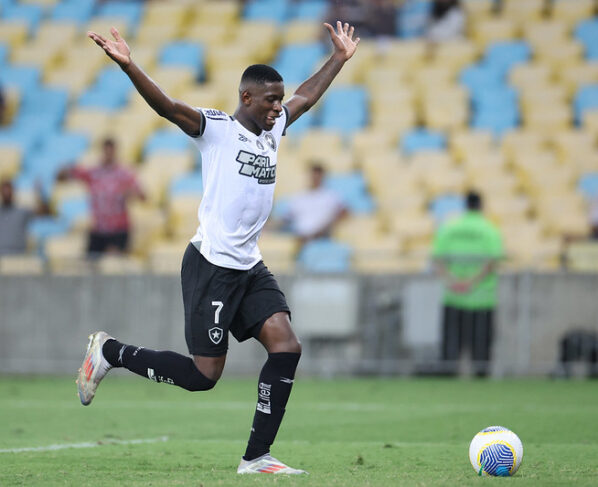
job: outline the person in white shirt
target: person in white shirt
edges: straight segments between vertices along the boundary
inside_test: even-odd
[[[85,405],[90,404],[102,379],[112,367],[122,367],[155,381],[176,385],[191,391],[212,389],[222,374],[226,358],[229,330],[239,342],[254,337],[266,348],[268,357],[258,380],[258,401],[247,449],[237,469],[238,473],[268,473],[303,474],[303,470],[291,468],[271,456],[270,450],[283,417],[301,352],[301,344],[291,328],[289,309],[276,281],[262,261],[257,241],[272,207],[278,148],[285,129],[317,102],[343,66],[355,53],[360,38],[353,38],[354,28],[347,23],[337,22],[336,29],[325,23],[333,45],[333,53],[319,70],[299,86],[291,98],[283,104],[284,84],[280,74],[267,65],[251,65],[241,76],[238,107],[232,116],[215,109],[198,109],[168,96],[132,59],[128,45],[115,28],[111,29],[113,41],[93,32],[87,34],[127,75],[141,95],[155,112],[175,124],[191,137],[202,154],[204,192],[198,213],[200,224],[183,257],[181,277],[185,315],[185,334],[191,358],[171,351],[156,351],[120,343],[103,331],[92,333],[77,381],[80,400]]]
[[[466,16],[459,0],[434,0],[432,3],[427,28],[425,34],[428,41],[437,42],[462,39],[464,37],[466,24]]]
[[[288,212],[282,217],[291,232],[298,237],[302,244],[314,239],[329,237],[336,223],[348,213],[347,208],[339,195],[334,191],[325,187],[324,182],[326,174],[325,168],[320,164],[314,163],[309,167],[310,180],[309,189],[293,196],[289,201]]]

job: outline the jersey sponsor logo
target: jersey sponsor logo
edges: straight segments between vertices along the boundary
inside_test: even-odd
[[[239,133],[238,136],[238,140],[243,142],[247,142],[249,139],[245,136],[244,135]]]
[[[260,150],[264,150],[264,147],[260,140],[256,140],[256,144],[257,146]]]
[[[207,109],[203,111],[203,112],[206,117],[212,120],[224,121],[227,120],[228,116],[227,114],[219,110],[213,109]]]
[[[222,340],[224,333],[223,334],[223,329],[219,327],[213,327],[208,330],[208,335],[210,339],[214,344],[218,345]]]
[[[245,151],[241,150],[238,154],[236,161],[242,164],[238,172],[244,176],[256,178],[259,184],[272,184],[275,182],[276,172],[276,165],[271,165],[269,156],[258,155]]]
[[[277,147],[276,141],[271,133],[266,133],[264,137],[266,142],[270,148],[274,151],[276,151]]]

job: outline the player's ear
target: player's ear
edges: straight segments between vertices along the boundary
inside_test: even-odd
[[[249,90],[245,89],[246,90],[241,91],[240,97],[241,101],[244,105],[248,106],[250,105],[252,100],[252,96]]]

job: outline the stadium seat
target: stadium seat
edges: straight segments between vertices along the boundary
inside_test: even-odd
[[[430,210],[437,225],[438,224],[460,213],[464,210],[464,203],[462,195],[449,194],[439,196],[432,201],[430,205]]]
[[[303,271],[314,273],[344,273],[349,271],[351,266],[350,260],[352,252],[350,247],[346,244],[326,239],[318,239],[306,243],[300,252],[297,259],[297,263]]]
[[[129,32],[134,33],[142,18],[145,5],[144,2],[122,2],[111,0],[113,1],[102,2],[98,7],[95,13],[96,17],[121,18],[126,21]]]
[[[400,150],[406,155],[410,155],[423,150],[442,150],[446,148],[446,137],[442,132],[428,130],[424,128],[419,128],[404,134],[400,142]]]
[[[552,18],[562,20],[572,26],[584,19],[587,19],[593,15],[595,6],[593,0],[577,0],[573,1],[569,0],[552,0],[550,12]]]
[[[29,35],[33,36],[42,20],[44,14],[42,6],[33,4],[14,3],[16,4],[10,4],[5,7],[2,12],[2,19],[9,22],[16,21],[24,21],[28,26],[28,31]]]
[[[586,111],[598,109],[598,83],[595,84],[585,85],[580,88],[575,95],[573,102],[574,118],[576,123],[580,124]]]
[[[278,54],[273,66],[282,76],[286,83],[301,83],[312,74],[316,65],[324,55],[325,51],[321,43],[317,42],[312,43],[290,44],[282,47]]]
[[[287,20],[289,13],[289,2],[286,0],[251,0],[245,4],[244,17],[247,20],[272,20],[281,24]]]
[[[164,66],[183,66],[191,69],[196,79],[204,76],[204,62],[202,46],[195,43],[181,41],[177,41],[165,45],[161,50],[158,61]]]
[[[396,22],[397,31],[400,37],[406,39],[412,39],[421,37],[424,33],[426,28],[430,10],[430,2],[419,0],[409,0],[402,3],[400,7],[397,11]]]
[[[302,0],[298,2],[292,2],[289,7],[289,19],[296,20],[321,21],[325,16],[328,9],[328,4],[326,0]]]
[[[584,174],[579,180],[577,186],[579,190],[587,199],[594,198],[598,198],[598,167],[596,172]]]
[[[63,0],[54,6],[50,15],[51,19],[62,21],[73,21],[81,26],[87,23],[91,17],[94,9],[95,0]]]
[[[169,192],[171,196],[184,194],[201,195],[203,188],[201,173],[196,172],[183,175],[173,181],[169,189]]]
[[[344,86],[346,87],[330,88],[322,101],[320,122],[322,127],[327,130],[338,130],[344,134],[350,134],[362,128],[367,124],[368,118],[368,95],[365,89],[359,86]]]

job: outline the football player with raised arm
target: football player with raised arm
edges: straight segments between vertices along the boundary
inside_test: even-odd
[[[301,344],[291,328],[289,307],[274,277],[263,263],[258,246],[258,238],[272,208],[278,148],[285,129],[317,102],[344,65],[355,53],[360,38],[353,38],[354,28],[346,23],[337,22],[336,29],[326,24],[334,50],[322,68],[301,84],[289,100],[283,104],[284,92],[283,79],[275,69],[265,65],[250,65],[242,75],[239,88],[239,104],[232,116],[215,109],[195,108],[170,97],[132,60],[130,48],[115,28],[111,28],[112,40],[93,32],[87,34],[128,76],[137,90],[155,112],[178,126],[189,136],[201,153],[204,190],[198,213],[200,223],[183,256],[181,274],[185,321],[185,336],[191,358],[171,351],[156,351],[121,343],[102,331],[92,333],[77,381],[80,400],[85,405],[90,404],[102,379],[112,367],[122,367],[152,380],[176,385],[191,391],[211,390],[221,376],[226,360],[229,331],[239,342],[255,337],[265,348],[269,356],[259,375],[257,405],[247,447],[238,467],[237,473],[269,473],[300,474],[306,472],[288,466],[272,457],[270,451],[283,417],[301,352]]]

